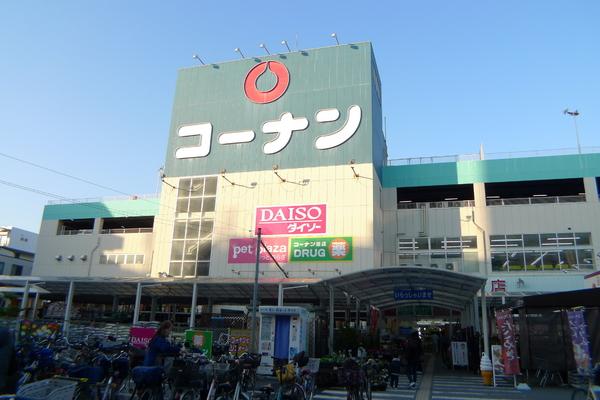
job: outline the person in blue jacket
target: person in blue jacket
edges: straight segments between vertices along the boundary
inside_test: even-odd
[[[149,342],[146,352],[143,365],[148,367],[155,366],[162,366],[165,357],[176,356],[180,353],[180,346],[173,345],[168,341],[168,337],[171,335],[172,327],[171,321],[166,320],[161,323],[157,331],[153,337]]]

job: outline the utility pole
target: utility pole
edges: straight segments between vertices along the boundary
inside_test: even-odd
[[[253,291],[252,309],[251,328],[251,351],[257,354],[256,316],[257,312],[258,290],[258,282],[259,272],[260,258],[261,242],[261,238],[262,228],[257,228],[256,256],[255,275]]]

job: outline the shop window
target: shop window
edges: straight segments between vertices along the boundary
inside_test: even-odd
[[[0,262],[0,274],[4,275],[5,274],[4,270],[5,266],[5,263],[4,262]]]
[[[575,242],[577,246],[589,246],[592,244],[591,239],[591,233],[585,233],[577,232],[579,233],[575,233]]]
[[[524,246],[527,247],[540,247],[540,239],[538,234],[524,234],[523,237]]]
[[[23,266],[21,265],[14,264],[12,265],[11,274],[13,276],[22,276],[23,274]]]

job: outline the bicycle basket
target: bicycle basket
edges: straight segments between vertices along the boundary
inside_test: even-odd
[[[290,382],[294,381],[296,376],[295,371],[294,365],[292,364],[287,364],[281,368],[275,369],[275,373],[279,381],[283,383],[284,382]]]
[[[162,367],[135,367],[132,371],[132,378],[137,387],[144,386],[157,386],[161,384],[164,376],[164,371]]]
[[[69,377],[83,379],[87,379],[88,383],[95,384],[103,380],[104,372],[103,368],[83,365],[84,366],[76,366],[68,369],[68,373]]]
[[[77,389],[78,381],[66,378],[53,378],[36,382],[22,386],[17,392],[17,398],[25,398],[29,400],[43,400],[47,399],[58,400],[69,400],[73,398]]]
[[[246,354],[240,358],[240,365],[242,369],[256,369],[260,365],[261,359],[261,355],[257,354]]]
[[[171,369],[169,372],[169,378],[173,383],[177,387],[189,386],[191,383],[195,383],[207,380],[207,375],[205,369],[200,369],[199,365],[189,360],[175,360]]]
[[[364,377],[363,372],[360,368],[348,367],[344,367],[339,369],[338,370],[338,378],[339,384],[348,387],[354,387],[360,385]]]
[[[219,382],[226,382],[231,380],[235,380],[236,372],[235,366],[227,363],[215,363],[213,369],[214,367],[214,373],[215,379]]]

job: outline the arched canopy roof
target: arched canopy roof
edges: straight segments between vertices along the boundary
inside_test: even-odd
[[[403,305],[419,304],[436,306],[459,310],[464,309],[466,305],[472,301],[474,295],[485,285],[486,279],[481,277],[426,267],[410,266],[412,267],[391,267],[371,269],[327,279],[322,282],[330,285],[374,306],[383,309]],[[396,300],[394,296],[394,290],[409,290],[428,289],[432,291],[432,299],[416,299]]]

